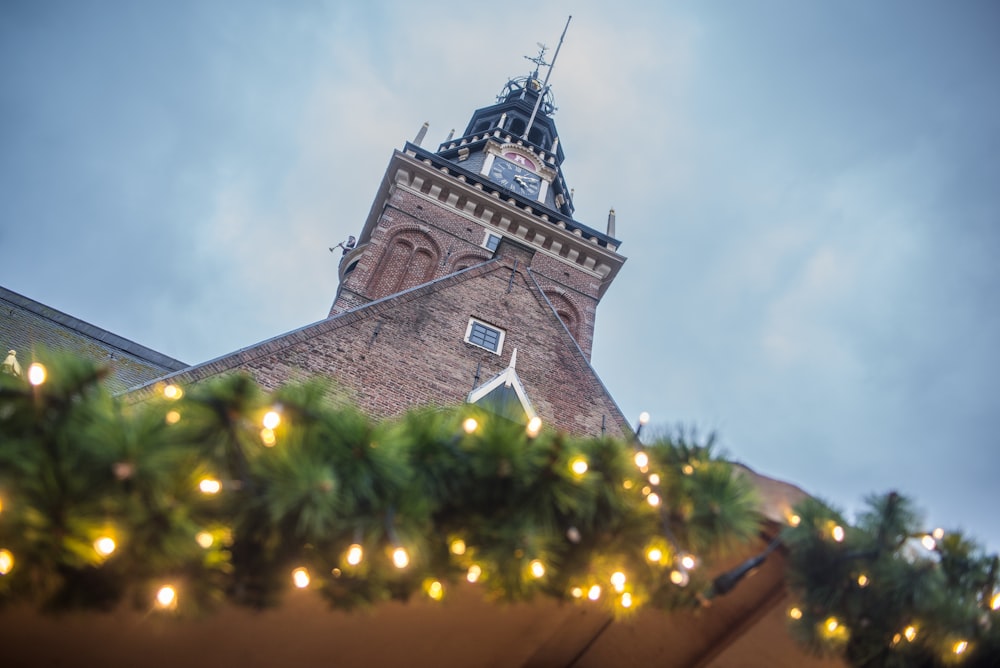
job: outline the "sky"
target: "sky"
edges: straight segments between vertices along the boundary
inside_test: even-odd
[[[574,16],[552,75],[557,124],[578,221],[601,230],[613,206],[626,264],[598,308],[592,364],[627,416],[649,411],[653,428],[714,432],[727,455],[766,475],[792,482],[851,514],[869,494],[898,490],[926,511],[928,528],[962,529],[994,551],[1000,550],[1000,435],[1000,6],[993,2],[743,0],[739,2],[554,1],[514,7],[474,2],[268,2],[261,0],[156,3],[5,0],[0,12],[0,285],[188,363],[201,362],[326,317],[337,287],[337,261],[327,248],[360,231],[391,153],[430,122],[425,147],[437,146],[453,127],[462,132],[474,109],[492,104],[508,78],[527,74],[539,41],[553,49],[569,14]]]

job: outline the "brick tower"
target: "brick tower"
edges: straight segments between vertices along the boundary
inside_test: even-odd
[[[393,154],[357,242],[345,244],[336,299],[326,319],[173,375],[180,382],[191,382],[235,370],[247,371],[268,389],[290,380],[320,375],[333,379],[359,407],[375,417],[393,416],[418,405],[445,406],[473,402],[506,418],[526,422],[536,416],[550,426],[578,435],[620,434],[629,424],[590,365],[596,307],[623,263],[614,234],[612,213],[605,233],[574,221],[571,194],[560,171],[564,156],[554,124],[552,98],[536,73],[509,81],[495,104],[475,111],[462,137],[449,139],[434,152],[420,147],[427,128]]]

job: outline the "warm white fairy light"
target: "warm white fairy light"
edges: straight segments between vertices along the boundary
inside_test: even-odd
[[[1000,591],[993,596],[991,600],[990,605],[991,610],[996,611],[1000,610]]]
[[[346,560],[349,565],[356,566],[363,560],[363,547],[359,544],[351,544],[346,553]]]
[[[686,475],[691,476],[694,472],[694,467],[690,464],[685,464],[682,468],[682,472]]]
[[[31,364],[28,370],[28,379],[30,384],[34,386],[38,386],[44,383],[47,376],[47,372],[45,366],[38,362]]]
[[[94,550],[100,555],[106,557],[112,554],[116,548],[116,544],[113,538],[109,536],[103,536],[94,541]]]
[[[571,461],[570,466],[573,473],[578,476],[583,476],[589,468],[586,459],[582,457],[576,457]]]
[[[870,583],[869,577],[865,574],[860,574],[857,579],[857,584],[858,582],[859,587],[863,588],[867,587]]]
[[[610,576],[610,581],[616,592],[621,593],[624,589],[626,581],[626,577],[624,573],[620,571],[616,571]]]
[[[652,491],[652,490],[651,486],[647,485],[643,487],[641,491],[644,496],[649,495]]]
[[[662,560],[663,556],[662,550],[656,547],[652,547],[647,551],[646,556],[649,561],[654,563],[658,563]]]
[[[790,513],[787,517],[788,524],[793,527],[798,527],[801,521],[801,517],[798,514]]]
[[[961,655],[967,650],[969,645],[968,641],[964,640],[960,640],[955,642],[952,648],[953,653],[956,655]]]
[[[177,593],[175,588],[170,585],[163,585],[157,592],[155,597],[157,605],[162,608],[172,608],[176,606],[177,600]]]
[[[689,574],[685,571],[681,569],[673,569],[669,576],[671,582],[676,585],[682,587],[687,585],[690,580]]]
[[[793,606],[788,611],[788,615],[791,619],[795,620],[799,620],[803,617],[803,613],[801,609]]]
[[[482,568],[476,564],[472,564],[467,571],[466,578],[468,582],[473,583],[477,582],[482,574]]]
[[[0,549],[0,576],[7,575],[13,568],[15,562],[13,554],[8,549]]]
[[[831,535],[833,539],[837,542],[842,542],[845,538],[845,530],[839,525],[835,525],[831,530]]]
[[[628,592],[623,592],[620,600],[622,608],[630,608],[632,604],[632,595]]]
[[[824,626],[829,633],[835,632],[840,626],[840,622],[836,618],[831,616],[824,622]]]
[[[163,393],[164,397],[171,400],[175,400],[180,398],[183,393],[179,386],[171,384],[167,384],[163,389]]]
[[[643,451],[637,451],[634,456],[634,461],[637,467],[641,469],[647,467],[649,463],[649,458],[647,454]]]
[[[410,559],[406,550],[402,547],[396,547],[392,554],[392,558],[394,566],[399,569],[404,569],[409,565]]]
[[[583,590],[580,586],[576,586],[570,589],[570,595],[574,598],[578,598],[576,599],[582,598],[583,594]]]
[[[300,589],[303,589],[309,586],[311,579],[309,572],[305,567],[298,567],[292,571],[292,578],[294,586]]]
[[[272,428],[263,427],[259,433],[262,442],[264,446],[269,447],[273,447],[276,443],[276,436]]]
[[[634,485],[633,481],[627,479],[625,480],[624,480],[622,484],[623,488],[627,490],[632,489]]]
[[[648,479],[651,485],[655,486],[660,484],[661,480],[659,475],[655,473],[649,475]]]
[[[167,424],[175,424],[180,421],[181,415],[177,410],[172,410],[167,412],[165,416],[165,420]]]
[[[281,416],[276,410],[270,410],[263,416],[262,425],[264,428],[274,430],[281,424]]]
[[[909,625],[903,630],[903,635],[908,642],[913,642],[917,636],[917,629],[914,625]]]
[[[432,600],[439,601],[444,597],[444,588],[441,582],[437,580],[433,580],[426,585],[426,590],[427,594]]]
[[[470,434],[476,431],[479,425],[477,421],[474,418],[470,417],[463,422],[463,429],[466,433]]]
[[[205,549],[210,548],[214,543],[214,538],[211,533],[206,531],[202,531],[196,535],[195,539],[199,546]]]
[[[461,556],[465,554],[467,547],[464,541],[460,538],[456,538],[450,542],[450,550],[453,554]]]
[[[529,437],[533,438],[537,436],[540,432],[542,425],[542,419],[536,416],[530,419],[526,427],[526,432]]]
[[[219,493],[222,488],[222,483],[218,480],[211,478],[203,478],[199,483],[199,489],[203,494],[212,495]]]
[[[659,496],[655,493],[650,493],[646,498],[647,502],[652,506],[655,507],[659,506],[661,501]]]
[[[683,567],[687,570],[691,570],[695,568],[697,564],[697,559],[692,555],[688,553],[685,553],[680,556],[680,562]]]
[[[936,542],[934,538],[931,534],[927,534],[921,537],[921,542],[924,548],[930,551],[934,550],[936,547]]]
[[[598,600],[600,598],[602,591],[601,586],[596,584],[591,586],[588,592],[587,596],[589,600],[594,601]]]
[[[537,559],[530,561],[529,570],[532,576],[537,579],[543,577],[546,571],[545,566],[543,562]]]

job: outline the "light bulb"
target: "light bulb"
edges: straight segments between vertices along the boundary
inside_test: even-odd
[[[803,617],[803,613],[801,609],[797,607],[793,607],[789,609],[788,614],[789,617],[794,620],[799,620]]]
[[[650,562],[657,563],[661,561],[663,557],[662,551],[658,548],[653,547],[648,550],[646,554],[647,558]]]
[[[639,416],[639,421],[640,425],[645,425],[649,422],[650,418],[650,414],[646,411],[642,411]]]
[[[959,655],[963,654],[967,649],[969,644],[966,640],[961,640],[956,642],[953,646],[952,650],[954,654]]]
[[[276,436],[272,428],[263,427],[259,433],[262,443],[267,447],[271,447],[275,445],[276,441]]]
[[[542,561],[536,559],[531,561],[529,567],[532,576],[537,579],[543,577],[545,573],[545,567]]]
[[[473,564],[468,568],[466,578],[468,582],[473,583],[477,582],[483,572],[480,566],[476,564]]]
[[[176,424],[181,419],[181,415],[177,410],[172,410],[165,414],[165,420],[167,424]]]
[[[1000,591],[992,597],[990,604],[990,608],[994,611],[1000,610]]]
[[[794,514],[790,514],[788,517],[788,522],[790,526],[795,527],[799,526],[801,519],[800,515]]]
[[[457,538],[452,541],[450,545],[450,549],[453,554],[458,555],[464,555],[466,551],[467,547],[463,539]]]
[[[443,585],[440,581],[434,580],[427,585],[427,593],[430,598],[436,601],[440,601],[443,597],[444,593]]]
[[[620,571],[617,571],[611,575],[610,581],[613,586],[618,593],[623,592],[626,581],[626,577],[624,573]]]
[[[588,600],[595,601],[599,599],[601,595],[601,586],[596,584],[589,588],[588,595]]]
[[[908,642],[913,642],[917,635],[917,631],[916,626],[910,625],[904,629],[903,635]]]
[[[621,604],[623,608],[627,608],[631,607],[632,603],[632,597],[630,593],[626,592],[621,595]]]
[[[650,493],[646,498],[646,499],[650,506],[656,507],[660,505],[660,497],[655,493]]]
[[[863,588],[868,586],[870,580],[866,574],[862,574],[858,576],[857,582],[859,586]]]
[[[831,535],[836,542],[842,542],[845,537],[845,532],[843,528],[839,525],[835,525],[831,531]]]
[[[401,569],[406,568],[409,564],[409,556],[406,550],[401,547],[397,547],[393,552],[392,559],[396,568]]]
[[[696,558],[692,554],[684,553],[680,558],[680,562],[683,567],[688,570],[691,570],[695,568],[697,564]]]
[[[685,464],[682,468],[682,472],[686,475],[692,475],[694,472],[694,467],[690,464]]]
[[[930,551],[934,550],[936,546],[936,542],[933,536],[928,534],[921,537],[921,542],[924,548]]]
[[[264,428],[273,430],[278,427],[281,422],[281,417],[279,413],[273,410],[271,410],[264,414],[262,421],[262,425]]]
[[[670,579],[673,584],[683,587],[687,585],[690,580],[690,575],[685,571],[680,569],[676,569],[670,572]]]
[[[470,434],[476,431],[478,427],[478,422],[474,418],[470,417],[463,422],[463,428],[466,433]]]
[[[172,400],[179,399],[182,395],[182,391],[180,387],[172,384],[167,384],[163,389],[163,393],[165,398]]]
[[[115,540],[108,536],[103,536],[94,541],[94,547],[95,551],[102,556],[108,556],[114,552],[116,548]]]
[[[31,364],[28,370],[28,379],[31,385],[36,386],[43,384],[46,381],[47,373],[45,366],[38,362]]]
[[[643,451],[637,451],[634,456],[634,461],[637,467],[641,469],[648,466],[649,460],[648,454]]]
[[[829,617],[824,624],[828,632],[832,633],[836,631],[839,626],[839,621],[833,617]]]
[[[214,495],[221,491],[222,485],[220,481],[210,478],[203,478],[199,483],[199,490],[203,493],[209,495]]]
[[[583,595],[583,589],[580,587],[573,587],[570,591],[571,596],[574,598],[581,598]]]
[[[648,479],[651,485],[655,486],[660,484],[660,475],[654,473],[650,474]]]
[[[582,476],[587,472],[588,468],[588,464],[586,460],[581,457],[577,457],[572,460],[571,465],[571,471],[578,476]]]
[[[529,420],[526,429],[528,435],[533,438],[537,436],[542,426],[542,421],[537,415]]]
[[[156,602],[159,607],[164,608],[171,608],[176,605],[177,593],[174,587],[170,585],[164,585],[156,592]]]
[[[12,553],[6,549],[0,549],[0,576],[6,575],[12,570],[15,561]]]
[[[292,571],[292,577],[294,585],[298,588],[303,589],[309,586],[311,579],[308,570],[302,566]]]
[[[939,527],[934,530],[931,535],[937,540],[941,540],[944,537],[945,533],[944,529]]]
[[[196,535],[195,539],[199,546],[205,549],[210,548],[214,543],[214,538],[211,533],[206,531],[202,531]]]

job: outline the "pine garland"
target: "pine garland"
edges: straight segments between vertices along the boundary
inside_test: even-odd
[[[334,608],[349,609],[420,595],[441,601],[458,581],[477,582],[487,596],[504,602],[540,596],[594,602],[620,617],[646,605],[668,610],[696,607],[736,585],[739,569],[710,582],[712,563],[742,549],[761,531],[753,489],[712,447],[677,434],[645,445],[636,440],[576,438],[486,415],[472,407],[415,410],[396,420],[374,423],[316,379],[266,393],[247,376],[233,375],[185,388],[164,384],[153,398],[137,402],[110,395],[101,382],[105,371],[78,358],[50,356],[48,379],[27,381],[0,373],[0,604],[26,603],[47,611],[111,610],[123,602],[177,616],[205,614],[224,601],[260,609],[275,606],[292,586],[313,588]],[[800,504],[779,539],[788,559],[787,580],[796,602],[788,611],[790,629],[808,651],[841,657],[853,666],[994,666],[1000,653],[1000,562],[958,532],[925,532],[910,501],[894,493],[872,499],[852,526],[838,511],[814,498]],[[742,571],[749,571],[779,545],[777,541]]]

